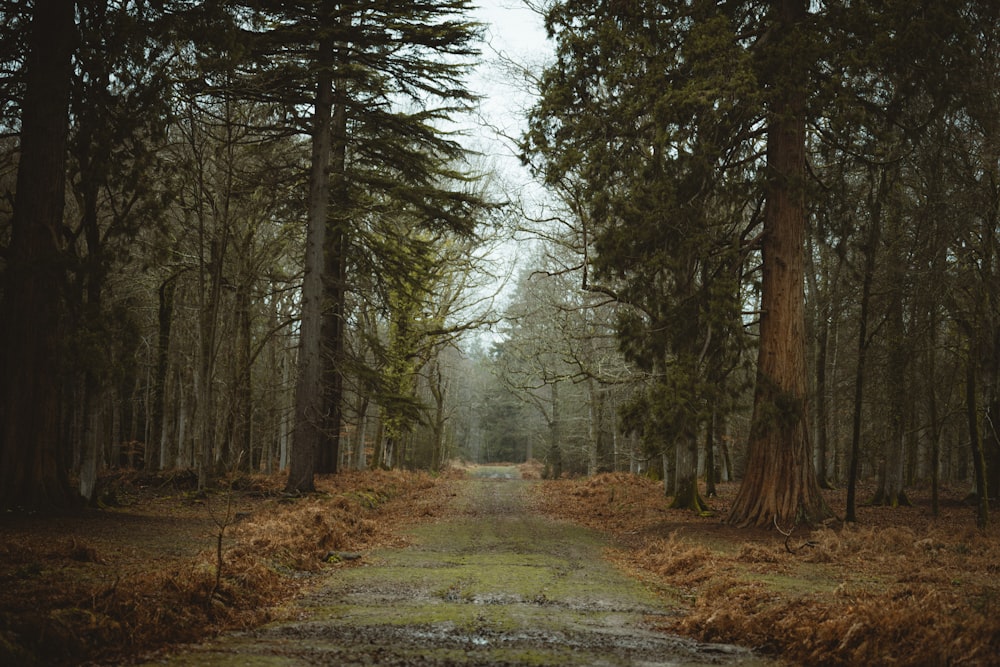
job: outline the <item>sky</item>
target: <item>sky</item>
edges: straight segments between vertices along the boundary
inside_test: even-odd
[[[480,118],[474,119],[467,129],[469,148],[482,154],[485,163],[479,166],[497,173],[492,186],[499,190],[492,195],[506,200],[521,199],[529,210],[537,210],[546,195],[517,157],[514,141],[519,140],[526,128],[526,112],[534,102],[533,87],[509,65],[528,66],[537,74],[551,54],[552,44],[546,40],[542,16],[528,8],[522,0],[478,0],[474,18],[485,26],[481,49],[482,63],[467,81],[469,88],[481,97]],[[486,292],[501,295],[495,306],[502,308],[513,287],[507,276],[514,276],[519,267],[516,260],[528,254],[524,238],[493,248],[490,254],[496,263],[493,268],[498,278]]]
[[[538,72],[551,50],[551,45],[546,39],[541,16],[527,7],[522,0],[479,0],[475,18],[485,25],[482,52],[483,61],[469,81],[470,87],[483,97],[481,112],[483,122],[510,137],[519,138],[525,127],[524,119],[526,111],[533,101],[531,86],[511,73],[512,68],[504,66],[505,60],[519,65],[528,64]],[[498,161],[502,170],[513,178],[524,179],[526,175],[516,173],[522,170],[514,156],[514,147],[486,127],[476,130],[477,139],[485,144],[483,149]]]

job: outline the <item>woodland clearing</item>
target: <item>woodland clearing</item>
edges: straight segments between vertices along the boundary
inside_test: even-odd
[[[104,498],[117,506],[54,516],[7,513],[0,519],[0,664],[120,664],[148,658],[159,650],[234,629],[247,629],[289,615],[289,601],[314,589],[338,569],[355,567],[354,555],[405,544],[402,528],[443,519],[453,513],[454,483],[466,473],[457,467],[442,475],[381,471],[320,477],[317,495],[285,497],[281,477],[236,476],[208,493],[194,493],[190,474],[106,476]],[[711,518],[668,509],[659,484],[627,474],[605,474],[592,478],[534,483],[532,509],[608,532],[614,541],[606,557],[669,600],[679,613],[656,619],[664,630],[699,640],[739,644],[792,664],[999,664],[1000,543],[996,526],[985,533],[975,530],[974,509],[962,503],[960,492],[944,494],[941,515],[933,518],[919,491],[910,492],[916,506],[903,508],[860,507],[860,525],[795,532],[789,540],[777,532],[734,529],[721,522],[736,485],[721,485]],[[843,492],[830,491],[827,498],[836,511],[843,511]],[[523,476],[534,477],[538,467],[521,466]],[[222,538],[222,570],[218,570],[220,534]]]

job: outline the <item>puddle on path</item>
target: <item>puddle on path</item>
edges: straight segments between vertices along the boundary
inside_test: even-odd
[[[186,666],[345,665],[763,665],[769,663],[738,647],[699,643],[650,630],[648,620],[672,613],[659,598],[600,558],[606,542],[595,532],[530,514],[523,503],[531,483],[517,479],[516,468],[481,468],[476,476],[458,483],[455,517],[413,529],[414,546],[369,554],[365,566],[334,572],[323,587],[297,602],[299,620],[268,625],[251,632],[231,634],[153,664]]]

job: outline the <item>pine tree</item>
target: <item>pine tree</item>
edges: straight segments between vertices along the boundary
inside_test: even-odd
[[[292,5],[282,2],[233,4],[228,35],[220,38],[220,51],[240,56],[233,87],[235,94],[279,103],[286,111],[279,124],[287,133],[307,130],[314,136],[305,304],[301,364],[319,364],[319,369],[303,366],[299,381],[296,436],[289,490],[309,491],[315,471],[332,472],[338,467],[342,378],[345,362],[346,297],[350,288],[350,258],[363,256],[365,249],[359,245],[358,214],[364,204],[384,198],[408,209],[421,227],[470,232],[477,199],[452,186],[457,178],[448,165],[462,153],[460,145],[444,133],[442,124],[472,101],[460,80],[474,52],[475,26],[463,17],[470,7],[466,0],[443,2],[328,3],[315,0]]]
[[[697,437],[713,412],[735,389],[744,344],[740,316],[740,265],[748,250],[744,240],[755,224],[754,169],[760,94],[751,57],[735,37],[748,19],[706,3],[602,3],[568,2],[557,4],[549,14],[549,29],[558,41],[557,62],[544,73],[541,101],[534,111],[525,147],[549,183],[562,189],[574,182],[591,228],[585,230],[596,284],[625,305],[617,333],[626,356],[650,372],[655,381],[644,401],[649,406],[647,440],[655,432],[661,440],[659,448],[677,459],[676,506],[704,510],[696,484]]]

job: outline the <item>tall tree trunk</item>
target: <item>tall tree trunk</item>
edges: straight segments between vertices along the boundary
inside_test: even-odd
[[[428,383],[434,402],[434,414],[431,421],[432,431],[432,447],[431,470],[438,471],[442,468],[447,459],[446,432],[447,413],[445,407],[445,401],[447,394],[447,382],[441,370],[440,360],[436,356],[430,365]]]
[[[807,278],[812,296],[813,314],[813,325],[815,329],[815,413],[814,411],[816,447],[814,454],[817,479],[820,488],[828,489],[833,488],[828,478],[829,462],[829,418],[827,372],[833,292],[837,289],[841,263],[839,261],[833,277],[829,276],[825,261],[821,261],[820,267],[816,266],[814,259],[814,247],[810,240],[807,250]],[[817,275],[821,270],[823,274],[825,293],[821,295]]]
[[[829,346],[829,319],[825,317],[819,324],[821,330],[817,342],[816,367],[816,401],[817,441],[816,460],[817,482],[820,488],[831,489],[832,485],[828,479],[829,457],[829,414],[827,396],[828,389],[826,378],[827,374],[826,370]]]
[[[354,437],[353,450],[353,469],[358,470],[365,470],[367,466],[365,443],[370,402],[370,397],[366,392],[360,399],[359,405],[357,409],[357,425]]]
[[[199,490],[206,488],[208,477],[214,469],[216,442],[216,400],[214,383],[216,362],[216,347],[219,330],[219,314],[221,303],[223,278],[222,273],[227,244],[227,235],[223,234],[223,239],[213,239],[210,243],[210,254],[208,264],[202,266],[199,282],[199,337],[197,383],[199,390],[196,411],[198,445],[196,449]]]
[[[64,468],[60,464],[59,446],[61,317],[61,286],[64,279],[63,250],[60,243],[65,194],[65,175],[72,54],[76,43],[74,24],[75,3],[69,0],[36,0],[33,7],[22,109],[19,164],[2,303],[0,309],[3,330],[0,342],[0,491],[0,507],[23,506],[65,506],[75,500]]]
[[[600,409],[597,384],[593,377],[587,377],[588,403],[588,428],[587,443],[588,465],[588,476],[593,476],[597,474],[598,470],[599,422]]]
[[[79,158],[82,169],[80,190],[82,201],[81,225],[86,248],[81,281],[85,289],[79,297],[76,330],[100,339],[95,345],[103,347],[103,351],[107,352],[110,345],[101,331],[103,286],[105,273],[99,224],[98,199],[98,184],[96,172],[99,168],[93,165],[90,149],[90,137],[82,138]],[[106,383],[107,368],[100,354],[92,354],[81,361],[84,367],[84,393],[83,397],[84,427],[81,445],[83,449],[82,464],[79,473],[79,493],[88,502],[93,502],[101,459],[100,449],[104,444],[104,401],[107,390]]]
[[[705,469],[706,497],[717,497],[717,492],[716,484],[717,480],[715,449],[715,430],[717,417],[715,410],[712,410],[706,425],[705,444]]]
[[[734,480],[736,475],[734,469],[732,457],[729,445],[728,421],[723,417],[719,417],[719,422],[716,427],[718,433],[717,440],[720,444],[721,465],[722,467],[720,478],[722,482],[729,482]]]
[[[886,323],[887,339],[889,347],[887,377],[888,382],[889,436],[885,446],[882,482],[871,504],[893,507],[910,504],[904,490],[905,438],[906,369],[908,358],[904,328],[902,294],[904,275],[901,253],[896,252],[889,263],[889,279],[890,291]],[[901,232],[898,224],[890,222],[890,244],[898,244]]]
[[[192,442],[188,434],[188,426],[191,420],[190,415],[192,402],[189,389],[193,384],[193,378],[190,383],[186,383],[187,375],[182,368],[178,367],[174,375],[174,382],[176,397],[176,436],[174,450],[176,457],[174,467],[179,468],[190,468],[194,466]]]
[[[886,182],[885,172],[881,169],[878,185],[869,206],[870,214],[869,233],[864,250],[866,254],[864,269],[860,308],[860,315],[855,376],[851,447],[848,474],[848,486],[845,521],[856,522],[856,493],[860,462],[860,448],[863,402],[864,382],[869,344],[868,335],[869,314],[875,267],[875,260],[881,237],[881,209]]]
[[[548,475],[551,479],[560,479],[563,469],[563,461],[561,447],[561,412],[559,398],[558,381],[552,381],[550,385],[552,407],[549,425],[550,445],[546,460]]]
[[[302,313],[300,326],[298,359],[299,369],[295,397],[295,418],[289,474],[286,490],[293,493],[311,492],[315,490],[314,480],[319,449],[323,441],[324,409],[322,329],[324,300],[324,252],[330,194],[329,185],[331,146],[331,120],[333,108],[333,43],[328,37],[320,41],[317,60],[319,64],[313,128],[304,281],[302,291]]]
[[[252,366],[253,362],[250,311],[250,287],[245,279],[235,290],[235,359],[233,365],[233,381],[230,417],[231,423],[230,432],[222,462],[230,470],[251,471],[260,461],[259,453],[255,459],[252,449]]]
[[[981,529],[985,529],[989,523],[989,496],[986,475],[986,467],[978,421],[976,366],[978,362],[972,353],[974,338],[970,334],[969,339],[969,353],[966,362],[966,399],[968,430],[977,492],[977,526]]]
[[[675,459],[675,492],[673,501],[670,506],[673,509],[685,509],[700,513],[708,512],[708,508],[701,497],[698,487],[697,463],[698,459],[698,445],[697,434],[693,432],[685,432],[675,443],[674,447]]]
[[[347,108],[342,81],[335,84],[332,123],[331,166],[333,215],[329,216],[324,249],[325,268],[323,281],[324,295],[323,339],[324,343],[323,374],[325,412],[322,441],[317,456],[317,473],[338,473],[340,454],[341,426],[343,414],[343,367],[345,358],[346,272],[345,252],[348,206],[346,172]]]
[[[177,275],[173,275],[160,284],[159,292],[156,361],[155,379],[153,383],[151,400],[152,422],[151,436],[147,445],[146,469],[150,471],[171,466],[173,462],[170,457],[170,450],[164,421],[166,408],[166,395],[170,340],[173,317],[173,301],[176,288]],[[158,457],[153,457],[152,446],[158,446]]]
[[[757,371],[746,474],[727,521],[742,526],[770,526],[776,522],[785,527],[801,522],[814,523],[831,516],[817,483],[809,440],[804,320],[805,164],[805,131],[804,110],[808,63],[801,61],[799,50],[805,42],[802,27],[807,15],[807,0],[776,0],[771,4],[776,42],[772,47],[784,57],[787,71],[776,76],[768,121],[766,199],[762,245],[762,311]]]
[[[939,489],[940,483],[940,441],[942,429],[941,421],[938,412],[937,389],[937,365],[936,361],[937,347],[937,329],[938,325],[936,308],[932,307],[930,312],[929,323],[929,342],[926,353],[926,366],[929,416],[930,422],[930,453],[931,499],[932,515],[936,517],[940,511]]]
[[[376,428],[376,432],[373,445],[373,454],[370,466],[373,471],[384,467],[385,449],[385,434],[384,419],[379,417]],[[379,412],[382,413],[381,409]]]

